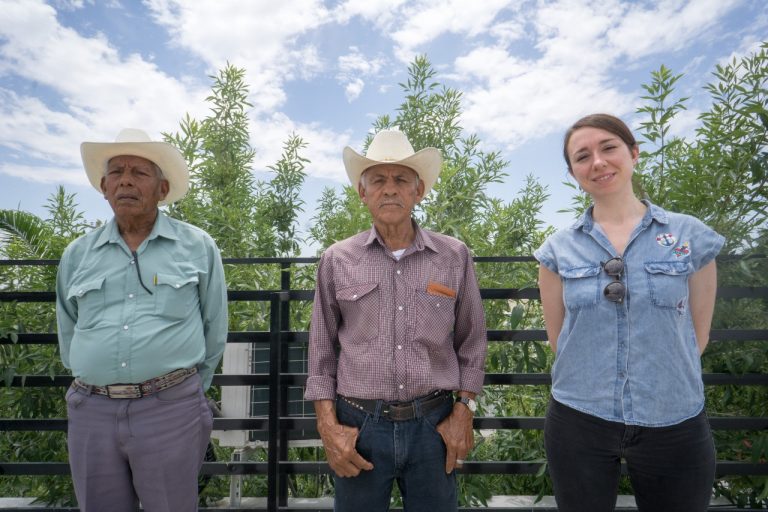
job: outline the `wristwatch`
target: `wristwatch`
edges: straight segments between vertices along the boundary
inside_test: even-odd
[[[456,399],[457,404],[458,402],[462,403],[467,406],[468,409],[474,414],[477,408],[477,404],[475,400],[471,398],[462,396],[457,396]]]

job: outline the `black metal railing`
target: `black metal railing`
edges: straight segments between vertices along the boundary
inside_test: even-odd
[[[294,474],[316,474],[329,472],[326,462],[288,461],[288,433],[299,430],[315,431],[314,417],[288,416],[285,390],[290,386],[300,386],[306,383],[306,374],[287,372],[282,350],[287,344],[308,342],[307,331],[290,331],[290,304],[295,301],[312,301],[313,290],[291,289],[291,271],[294,265],[315,263],[317,258],[249,258],[245,259],[225,259],[225,265],[257,264],[280,265],[280,290],[229,290],[228,301],[266,301],[270,302],[269,331],[229,332],[227,343],[259,343],[269,345],[269,372],[260,374],[216,374],[212,383],[217,386],[269,386],[269,406],[267,418],[214,418],[214,430],[250,430],[267,432],[267,462],[242,461],[210,462],[203,464],[202,473],[208,475],[266,475],[268,491],[264,510],[271,512],[307,511],[306,506],[293,508],[288,505],[287,476]],[[544,462],[518,461],[467,461],[460,474],[537,474]],[[67,462],[0,462],[0,477],[12,475],[69,475]],[[67,420],[62,418],[17,419],[0,418],[0,432],[21,431],[66,431]],[[475,429],[543,429],[544,419],[540,417],[475,417]],[[768,374],[704,373],[704,385],[768,386]],[[486,375],[485,385],[548,385],[551,375],[542,373],[492,373]],[[768,417],[709,418],[713,430],[768,430]],[[65,375],[16,375],[10,383],[11,387],[67,387],[73,378]],[[720,460],[717,464],[717,475],[768,475],[768,463]],[[488,342],[546,341],[545,330],[488,330]],[[768,329],[726,329],[712,331],[711,340],[768,341]],[[506,299],[539,299],[538,289],[485,288],[480,291],[483,300]],[[768,287],[725,287],[718,289],[718,298],[768,300]],[[55,302],[55,292],[2,291],[0,302]],[[57,343],[56,333],[19,333],[14,343],[8,338],[0,338],[0,344],[44,345]],[[533,262],[533,257],[476,257],[475,263]],[[58,260],[0,260],[3,266],[56,265]],[[76,507],[25,507],[18,511],[77,511]],[[205,511],[259,510],[252,507],[200,508]],[[512,507],[493,510],[516,512],[529,509]],[[717,507],[710,509],[737,511],[746,509]],[[557,509],[536,507],[537,512]],[[636,510],[636,508],[618,508],[615,510]]]

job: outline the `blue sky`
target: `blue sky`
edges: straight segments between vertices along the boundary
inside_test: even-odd
[[[306,205],[301,228],[304,233],[322,189],[347,183],[340,154],[346,144],[358,149],[376,116],[393,112],[402,99],[398,83],[405,80],[407,66],[415,55],[426,53],[445,84],[463,91],[462,125],[467,133],[478,133],[486,150],[498,150],[509,163],[507,180],[490,191],[499,198],[512,199],[528,174],[534,175],[551,193],[542,213],[545,223],[560,227],[568,224],[571,216],[557,213],[570,199],[560,145],[563,131],[580,116],[597,111],[611,112],[636,125],[643,84],[661,64],[686,75],[678,85],[679,95],[691,98],[673,128],[678,135],[690,135],[709,100],[703,89],[717,64],[756,50],[768,32],[768,8],[763,0],[666,0],[660,1],[550,0],[193,0],[0,0],[0,208],[20,208],[43,216],[45,199],[61,184],[74,193],[88,220],[111,218],[108,204],[87,182],[78,151],[81,141],[111,141],[124,126],[142,128],[157,140],[162,132],[176,131],[184,114],[205,118],[212,76],[228,62],[246,69],[251,93],[250,129],[257,154],[253,171],[258,179],[267,179],[266,168],[278,159],[283,141],[294,131],[307,141],[308,177],[304,190]]]

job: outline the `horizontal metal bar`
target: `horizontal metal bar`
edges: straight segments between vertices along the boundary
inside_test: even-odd
[[[490,385],[546,385],[551,383],[551,377],[549,373],[487,373],[483,384]],[[768,374],[747,374],[703,373],[702,378],[705,385],[768,385]],[[11,382],[11,387],[65,387],[71,383],[73,377],[66,375],[47,376],[41,375],[16,375]],[[264,386],[269,385],[269,375],[265,373],[255,374],[216,374],[213,378],[213,385],[232,386],[247,385]],[[300,386],[306,383],[307,375],[303,373],[282,373],[280,377],[281,385]]]
[[[544,461],[467,461],[459,472],[466,474],[536,474],[540,469]],[[23,475],[65,475],[70,473],[68,462],[0,462],[0,476]],[[202,465],[201,473],[207,475],[243,475],[266,474],[267,462],[243,461],[207,462]],[[717,461],[716,474],[720,476],[747,475],[768,475],[768,463],[754,463],[727,461]],[[278,471],[282,474],[311,474],[330,473],[330,468],[326,462],[306,461],[280,461]],[[626,466],[622,463],[622,472],[626,474]]]
[[[285,263],[292,264],[310,264],[318,261],[319,257],[253,257],[249,258],[222,258],[223,264],[281,264]],[[477,263],[530,262],[536,262],[535,256],[476,256],[472,259]],[[0,266],[13,266],[56,265],[60,261],[57,259],[0,259]],[[720,255],[716,258],[718,262],[725,261],[736,261],[768,258],[768,255],[759,254],[743,256],[744,255],[732,255]]]
[[[314,290],[228,290],[227,295],[229,301],[250,301],[265,302],[269,301],[273,293],[286,293],[290,301],[312,301],[314,297]],[[525,299],[540,300],[540,294],[538,288],[480,288],[481,298],[489,300],[510,299],[518,300]],[[724,286],[717,289],[717,297],[721,299],[768,299],[768,287],[754,287]],[[55,302],[55,292],[49,291],[5,291],[0,293],[0,302],[9,302],[14,301],[28,303]]]
[[[716,329],[710,332],[710,341],[768,341],[768,329]],[[510,342],[547,341],[546,331],[541,329],[527,329],[525,330],[487,330],[487,337],[489,341],[506,341]],[[261,343],[266,344],[270,343],[270,331],[232,331],[228,333],[227,343]],[[15,344],[55,344],[59,342],[56,333],[19,333]],[[285,343],[309,343],[309,331],[281,331],[281,340]],[[14,344],[9,338],[0,338],[0,344]]]
[[[480,429],[498,430],[509,429],[538,430],[544,429],[544,417],[475,417],[473,421],[473,428]],[[67,420],[63,418],[44,418],[10,419],[0,418],[0,432],[23,431],[67,431]],[[749,431],[768,430],[768,417],[710,417],[709,421],[713,430]],[[266,431],[268,427],[267,417],[222,417],[214,419],[213,430],[253,430]],[[287,430],[316,432],[316,420],[314,416],[298,417],[286,416],[280,418],[280,430]]]

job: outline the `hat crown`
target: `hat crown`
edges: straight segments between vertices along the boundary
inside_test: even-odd
[[[397,162],[415,154],[414,150],[404,133],[398,130],[382,130],[375,135],[369,146],[366,156],[368,159],[383,162]]]
[[[115,140],[116,143],[125,143],[136,142],[140,143],[145,142],[153,142],[150,138],[147,133],[142,130],[133,128],[125,128],[120,131]]]

